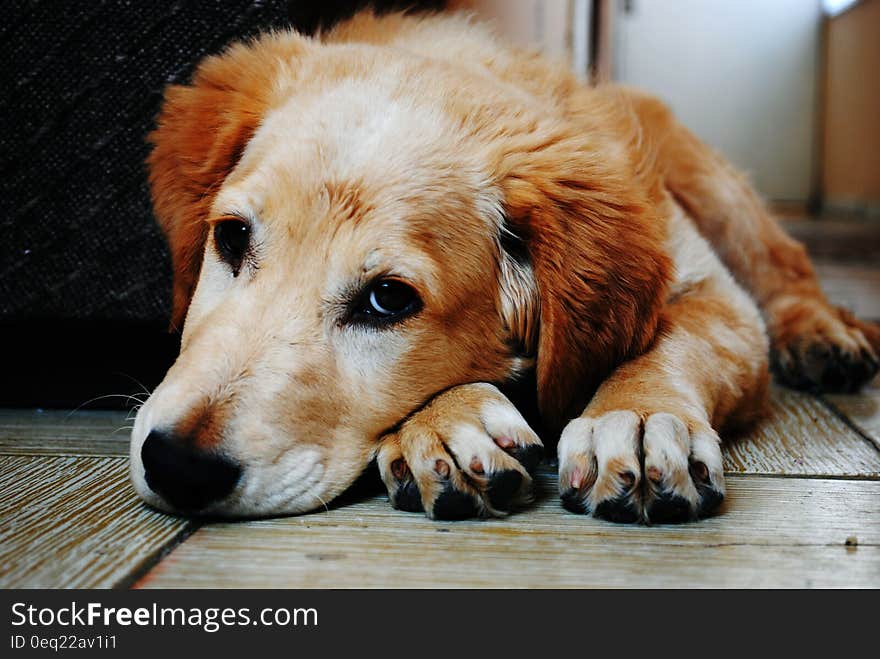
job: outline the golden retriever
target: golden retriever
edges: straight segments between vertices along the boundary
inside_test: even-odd
[[[802,246],[786,236],[741,175],[681,126],[659,101],[629,89],[583,85],[560,64],[504,46],[484,27],[458,15],[361,14],[314,39],[289,31],[269,34],[201,62],[190,85],[168,88],[148,160],[155,211],[170,243],[174,272],[173,323],[183,326],[181,355],[138,414],[131,441],[131,475],[137,492],[156,508],[188,514],[251,516],[308,512],[338,496],[375,459],[393,505],[443,519],[505,514],[528,500],[543,441],[558,441],[560,496],[567,509],[616,521],[675,522],[710,515],[725,495],[718,433],[760,415],[768,389],[768,357],[782,381],[801,388],[854,389],[877,372],[880,330],[828,304]]]

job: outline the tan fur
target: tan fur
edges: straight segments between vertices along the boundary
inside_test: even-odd
[[[656,100],[634,90],[626,90],[640,121],[656,139],[659,162],[666,185],[734,275],[759,304],[766,318],[775,370],[785,382],[798,386],[821,385],[822,369],[826,367],[827,352],[837,346],[853,362],[868,358],[875,363],[880,351],[880,333],[875,325],[860,321],[847,312],[832,306],[824,295],[803,246],[785,234],[743,176],[676,121],[668,109]]]
[[[189,86],[171,87],[151,140],[150,177],[156,213],[170,244],[175,272],[173,323],[183,327],[181,356],[137,417],[132,439],[132,478],[141,496],[156,506],[171,508],[145,484],[139,452],[147,434],[158,427],[240,463],[245,473],[232,495],[203,512],[238,515],[300,512],[318,507],[344,490],[375,455],[390,492],[415,482],[420,505],[432,516],[449,486],[474,501],[475,513],[502,514],[497,475],[506,473],[512,502],[526,500],[530,477],[522,461],[541,443],[504,395],[486,383],[509,384],[534,372],[537,388],[531,393],[551,440],[574,416],[560,443],[561,486],[593,509],[624,492],[643,520],[668,489],[682,495],[696,516],[709,484],[723,492],[716,430],[759,414],[767,384],[764,322],[742,284],[763,307],[777,353],[821,332],[828,340],[871,351],[856,321],[827,306],[801,249],[779,230],[739,175],[680,127],[658,102],[626,89],[584,87],[557,64],[501,45],[486,29],[459,16],[378,18],[366,12],[316,39],[280,31],[203,61]],[[347,323],[344,310],[355,292],[382,275],[409,282],[423,301],[419,313],[388,329],[368,329]],[[218,256],[211,227],[233,215],[251,224],[253,251],[235,277]],[[700,234],[705,236],[740,282],[736,283]],[[642,475],[641,452],[645,450],[651,479]]]

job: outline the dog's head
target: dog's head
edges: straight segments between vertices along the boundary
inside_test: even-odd
[[[343,491],[370,462],[379,437],[441,390],[478,380],[503,384],[535,368],[538,406],[551,429],[571,415],[617,362],[642,350],[653,335],[668,264],[658,250],[660,238],[650,202],[622,172],[637,176],[638,160],[622,144],[625,126],[588,136],[558,110],[525,93],[446,65],[367,46],[325,45],[289,33],[238,46],[201,64],[191,85],[168,89],[149,162],[155,210],[170,244],[175,278],[173,322],[183,326],[181,355],[137,416],[130,449],[134,487],[148,502],[168,510],[228,515],[295,513],[317,508]],[[607,121],[608,108],[598,109],[595,121]]]

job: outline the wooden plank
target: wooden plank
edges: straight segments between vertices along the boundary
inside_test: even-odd
[[[548,470],[541,475],[542,496],[532,510],[505,519],[446,523],[392,510],[383,496],[326,512],[289,518],[205,525],[140,580],[138,587],[611,587],[880,587],[880,482],[737,476],[729,477],[729,498],[721,515],[690,525],[650,527],[612,524],[564,512],[555,496],[555,475]],[[846,538],[856,536],[858,547],[846,547]]]
[[[138,500],[128,481],[127,460],[119,458],[100,458],[0,456],[0,588],[75,587],[79,588],[110,587],[126,580],[132,572],[191,527],[189,522],[150,510]]]
[[[864,436],[868,438],[880,449],[880,375],[871,382],[872,383],[857,394],[851,394],[827,395],[823,397],[833,408],[848,419]]]
[[[0,409],[0,455],[127,456],[131,422],[129,414],[123,411],[103,411],[81,410],[77,411]]]
[[[771,390],[771,413],[743,436],[726,438],[724,446],[724,467],[726,471],[738,473],[850,477],[880,477],[880,451],[826,409],[820,401],[810,395],[775,386]]]

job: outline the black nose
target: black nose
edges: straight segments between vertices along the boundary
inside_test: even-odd
[[[153,430],[142,445],[141,454],[147,485],[168,503],[179,510],[196,511],[224,498],[232,492],[241,476],[241,468],[226,458],[197,448],[185,438],[175,437],[172,433]]]

